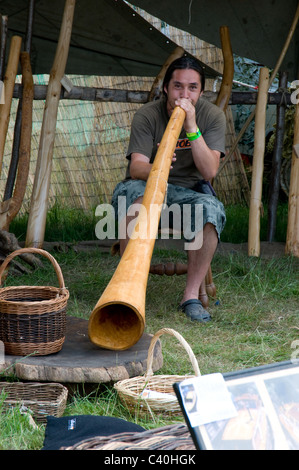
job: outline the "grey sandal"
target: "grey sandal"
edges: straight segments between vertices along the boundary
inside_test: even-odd
[[[211,321],[211,317],[207,311],[206,311],[202,305],[201,301],[197,299],[190,299],[181,304],[179,308],[185,313],[187,317],[191,319],[193,321],[203,322],[207,322]]]

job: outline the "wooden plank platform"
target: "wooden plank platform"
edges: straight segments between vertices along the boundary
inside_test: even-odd
[[[88,320],[72,317],[67,317],[66,338],[62,350],[57,353],[45,356],[30,356],[24,357],[9,355],[5,355],[4,364],[0,364],[0,371],[5,376],[14,375],[19,379],[28,381],[70,383],[103,383],[114,382],[144,374],[146,370],[147,355],[152,335],[144,334],[138,342],[130,350],[120,351],[111,351],[100,348],[91,343],[88,336]],[[153,370],[155,371],[161,368],[163,362],[161,345],[158,340],[154,353]]]

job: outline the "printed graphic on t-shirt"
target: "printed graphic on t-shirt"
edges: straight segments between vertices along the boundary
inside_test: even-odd
[[[191,146],[191,144],[189,140],[187,139],[189,138],[182,138],[184,139],[179,139],[177,142],[176,146],[176,150],[185,149],[190,148]]]

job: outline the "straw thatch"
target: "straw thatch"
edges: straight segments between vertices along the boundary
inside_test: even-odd
[[[49,198],[50,207],[56,202],[63,206],[89,210],[104,202],[109,202],[115,185],[124,177],[127,162],[125,158],[130,130],[130,124],[135,111],[142,105],[134,103],[96,102],[61,100],[59,106],[53,157],[53,167]],[[237,150],[221,170],[214,183],[219,198],[226,204],[248,202],[249,187],[240,154]],[[159,20],[153,20],[154,24],[181,46],[221,73],[223,67],[221,51],[186,33],[162,24]],[[154,79],[150,77],[93,77],[71,76],[73,85],[116,89],[149,91]],[[37,99],[34,103],[30,170],[27,188],[21,212],[29,210],[44,109],[44,101]],[[0,189],[3,194],[10,162],[17,100],[13,99],[10,123],[6,142],[0,184]],[[227,149],[234,138],[234,127],[231,112],[227,111]],[[34,76],[36,84],[47,84],[48,76]],[[208,80],[206,89],[212,90],[215,85],[213,81]]]

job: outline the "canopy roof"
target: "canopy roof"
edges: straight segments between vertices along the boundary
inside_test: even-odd
[[[66,70],[66,74],[121,76],[131,75],[142,76],[156,76],[165,62],[176,46],[171,40],[149,24],[122,0],[76,0],[71,42]],[[34,0],[34,19],[32,41],[32,68],[34,74],[49,73],[51,69],[54,58],[60,30],[65,2],[64,0]],[[8,16],[8,31],[9,37],[15,35],[26,36],[29,4],[31,0],[0,0],[0,14]],[[206,67],[207,76],[214,76],[219,75],[213,69]]]
[[[232,48],[234,53],[255,61],[270,68],[274,68],[282,50],[289,32],[298,4],[298,0],[164,0],[159,2],[150,0],[134,0],[134,4],[171,25],[186,31],[211,44],[221,47],[219,32],[219,28],[224,25],[229,26]],[[299,27],[297,27],[280,70],[288,72],[290,81],[298,78],[299,52]]]
[[[76,4],[69,55],[66,73],[71,74],[100,75],[126,75],[155,76],[176,45],[142,18],[128,5],[122,0],[76,0]],[[297,6],[297,0],[165,0],[161,1],[145,0],[132,0],[134,4],[171,25],[186,31],[209,43],[221,47],[219,30],[224,24],[229,27],[233,52],[239,55],[256,61],[270,68],[275,66],[288,34]],[[32,64],[34,73],[49,73],[53,62],[60,29],[65,0],[35,0],[35,9],[32,46]],[[30,0],[0,0],[0,14],[8,16],[9,37],[14,34],[25,36]],[[281,68],[288,71],[290,80],[298,79],[299,41],[299,32],[297,28]],[[207,76],[219,75],[206,66]]]

